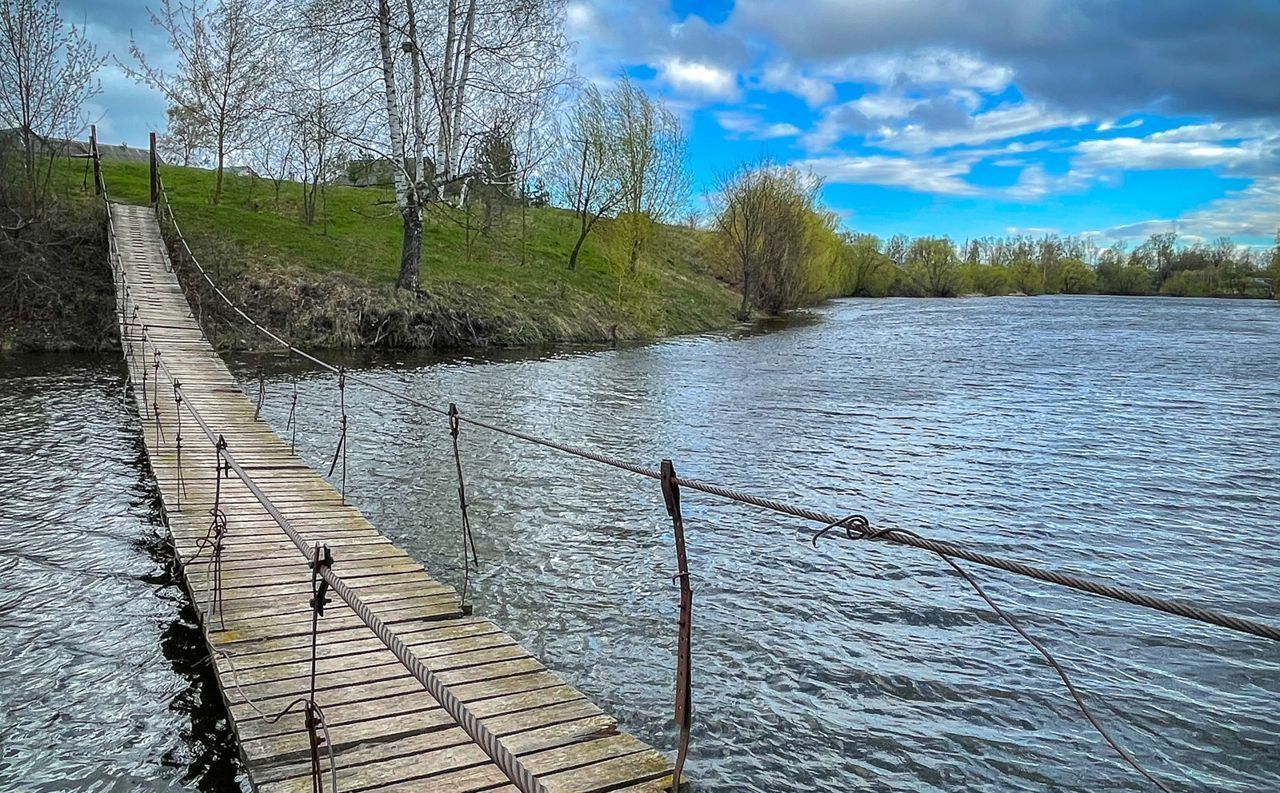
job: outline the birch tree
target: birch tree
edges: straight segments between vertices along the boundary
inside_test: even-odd
[[[396,206],[403,219],[403,239],[398,287],[415,291],[419,286],[423,214],[426,204],[451,200],[451,192],[465,201],[465,182],[477,175],[463,170],[478,139],[517,104],[535,107],[563,82],[563,0],[402,0],[393,7],[391,0],[378,0],[376,19],[379,62],[384,103],[385,156],[394,174]]]
[[[95,73],[105,61],[85,37],[83,28],[67,24],[61,17],[58,0],[6,0],[0,7],[0,126],[15,129],[21,156],[21,172],[27,210],[33,216],[18,218],[9,231],[20,229],[40,214],[49,187],[53,157],[58,153],[58,141],[80,135],[87,123],[83,108],[101,89]]]
[[[129,47],[135,63],[120,65],[135,79],[162,92],[172,107],[178,108],[209,131],[215,164],[215,182],[211,202],[220,203],[226,159],[244,148],[251,125],[263,110],[265,94],[275,71],[275,49],[259,16],[262,7],[253,0],[163,0],[158,11],[148,11],[152,24],[164,32],[177,65],[172,71],[160,67],[140,47],[134,38]]]

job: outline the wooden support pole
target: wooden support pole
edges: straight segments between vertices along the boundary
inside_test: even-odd
[[[94,177],[94,189],[95,195],[100,195],[102,185],[100,160],[96,132],[96,125],[90,125],[90,155],[92,160],[92,164]]]
[[[149,148],[150,152],[149,156],[150,168],[150,203],[153,207],[157,205],[159,190],[157,148],[157,137],[155,132],[151,132],[149,136]]]

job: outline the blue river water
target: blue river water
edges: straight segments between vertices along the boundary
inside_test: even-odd
[[[967,544],[976,548],[1280,623],[1280,419],[1280,302],[1118,298],[838,301],[763,331],[711,334],[616,350],[349,358],[362,376],[512,427],[653,465],[671,456],[679,473]],[[809,541],[817,527],[687,491],[684,502],[694,589],[694,728],[689,771],[702,791],[1147,791],[1145,781],[1120,763],[1083,720],[1051,669],[935,556],[871,542]],[[122,404],[122,367],[114,357],[0,357],[0,471],[7,484],[0,524],[0,790],[239,790],[244,783],[183,593],[174,583],[135,419]],[[640,737],[670,751],[676,608],[670,526],[657,483],[466,426],[460,440],[481,567],[471,582],[472,601]],[[1100,718],[1143,764],[1175,790],[1280,791],[1280,645],[970,566],[985,588],[1058,656]],[[351,501],[444,580],[460,584],[458,511],[447,422],[354,385],[347,392],[351,425],[347,483]],[[230,362],[250,393],[265,370],[265,418],[283,433],[294,384],[299,390],[299,453],[326,469],[339,432],[335,377],[273,356],[241,355]]]

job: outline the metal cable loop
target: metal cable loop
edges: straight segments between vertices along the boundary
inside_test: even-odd
[[[1094,714],[1074,685],[1066,670],[1045,645],[1027,632],[1014,617],[997,604],[974,577],[953,559],[943,553],[936,554],[973,589],[1001,620],[1013,629],[1043,657],[1063,682],[1068,693],[1083,716],[1120,759],[1164,793],[1172,793],[1171,789],[1161,780],[1145,769],[1111,734]],[[871,529],[865,517],[855,514],[830,524],[812,537],[812,541],[815,548],[819,539],[836,526],[846,527],[846,538],[854,540],[875,539],[892,531],[907,535],[915,534],[904,530]]]

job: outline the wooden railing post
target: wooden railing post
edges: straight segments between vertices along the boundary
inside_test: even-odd
[[[155,132],[151,132],[149,138],[149,143],[150,151],[149,155],[150,169],[150,202],[152,206],[157,205],[159,189],[158,174],[157,145],[157,137]]]
[[[90,147],[90,156],[92,160],[92,164],[94,177],[94,189],[95,195],[100,195],[102,183],[100,169],[100,159],[98,153],[98,146],[96,134],[96,125],[90,125],[90,133],[89,137]]]

